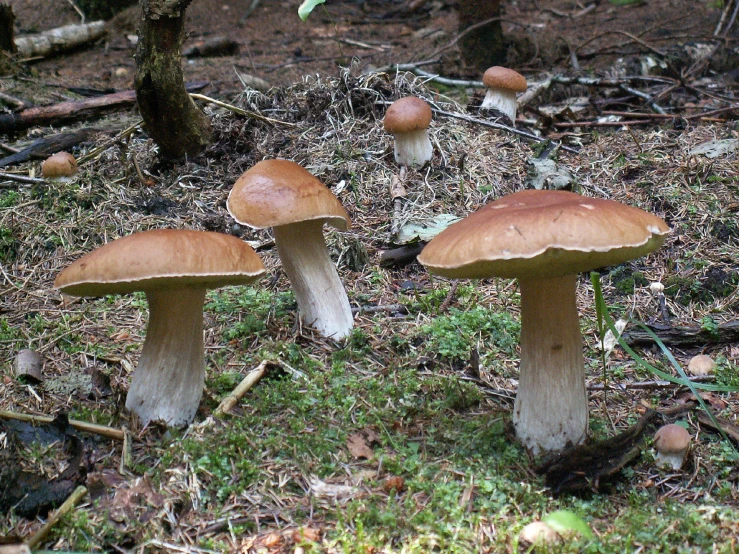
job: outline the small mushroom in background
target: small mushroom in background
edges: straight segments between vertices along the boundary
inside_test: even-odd
[[[551,545],[561,542],[562,538],[560,534],[545,523],[541,521],[535,521],[526,525],[521,532],[519,536],[519,541],[524,547],[529,548],[539,546],[545,548]]]
[[[500,112],[509,118],[511,122],[515,124],[517,107],[516,102],[516,93],[527,91],[527,83],[525,78],[520,74],[513,70],[499,66],[494,66],[485,71],[483,78],[483,83],[487,89],[487,93],[480,107],[481,110],[487,110],[494,109]]]
[[[715,363],[710,356],[701,354],[693,357],[689,362],[687,370],[692,376],[706,376],[714,374],[716,364]]]
[[[205,363],[203,335],[203,309],[206,290],[229,285],[247,284],[264,275],[265,269],[260,259],[251,247],[236,237],[219,233],[200,231],[161,229],[137,233],[117,239],[80,258],[59,273],[53,286],[64,293],[75,296],[98,296],[142,291],[146,293],[150,313],[144,346],[127,395],[126,406],[144,422],[159,421],[171,426],[189,424],[195,416],[204,389]]]
[[[588,408],[581,332],[576,300],[578,273],[644,256],[660,247],[670,229],[660,218],[636,208],[609,200],[585,197],[567,191],[525,190],[499,198],[444,230],[426,245],[417,259],[431,272],[448,278],[477,278],[500,277],[517,279],[521,295],[521,354],[519,386],[514,405],[513,420],[517,437],[534,455],[578,444],[586,438],[588,427]]]
[[[340,340],[350,334],[354,322],[348,297],[328,250],[323,233],[324,222],[344,232],[351,224],[348,214],[339,201],[323,183],[300,165],[289,160],[273,159],[261,161],[245,172],[234,184],[227,201],[227,209],[238,224],[257,229],[273,228],[275,242],[282,265],[294,291],[301,320],[307,325],[313,327],[324,336]]]
[[[421,166],[431,159],[433,155],[433,149],[428,134],[428,130],[432,117],[431,107],[423,100],[414,96],[409,96],[400,99],[391,104],[385,115],[384,122],[384,129],[395,136],[394,156],[397,163],[402,166],[416,165]]]
[[[654,438],[655,458],[655,463],[660,466],[666,465],[675,470],[681,470],[687,455],[690,445],[691,437],[688,431],[682,426],[675,424],[669,424],[660,428],[656,433]]]
[[[41,168],[42,176],[47,179],[61,181],[65,181],[76,174],[78,170],[77,162],[73,155],[67,152],[57,152],[44,161]]]
[[[17,354],[15,360],[15,369],[16,377],[27,382],[38,383],[42,381],[42,374],[43,360],[41,356],[37,351],[30,349],[22,349]]]

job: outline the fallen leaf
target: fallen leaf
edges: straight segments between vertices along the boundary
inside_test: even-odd
[[[317,498],[334,498],[338,500],[347,500],[358,493],[359,489],[353,486],[326,483],[316,476],[311,476],[308,483],[311,491]]]
[[[353,433],[347,439],[347,446],[351,455],[355,458],[359,459],[361,458],[370,459],[374,456],[374,452],[367,444],[363,435],[359,433]]]
[[[716,158],[722,155],[733,152],[739,147],[739,140],[735,139],[726,139],[722,140],[718,140],[705,142],[690,150],[689,155],[704,155],[708,158]]]

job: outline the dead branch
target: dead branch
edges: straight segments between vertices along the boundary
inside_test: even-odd
[[[716,329],[708,329],[696,326],[670,326],[654,324],[648,326],[661,341],[667,345],[682,347],[688,347],[709,344],[725,344],[739,341],[739,319],[720,324]],[[646,332],[638,328],[631,328],[621,336],[629,346],[648,346],[654,343],[654,339]]]
[[[69,424],[77,430],[99,435],[118,440],[124,440],[124,432],[118,429],[113,428],[97,424],[90,423],[77,420],[69,420]],[[55,418],[44,416],[23,414],[2,410],[0,410],[0,418],[17,420],[35,424],[48,424],[53,422]]]
[[[79,485],[59,508],[47,521],[27,542],[28,548],[35,549],[44,540],[55,524],[74,509],[82,500],[86,496],[88,491],[86,487]]]
[[[380,259],[379,263],[381,267],[393,267],[406,265],[415,260],[418,254],[422,251],[426,244],[425,242],[417,242],[419,243],[409,244],[396,248],[382,251],[380,254]]]
[[[463,120],[468,122],[493,128],[505,131],[509,133],[517,135],[529,140],[537,142],[545,142],[551,140],[544,137],[540,137],[530,133],[499,123],[479,119],[457,113],[449,112],[433,108],[432,111],[440,115]],[[578,150],[560,143],[557,147],[562,150],[573,153],[578,153]]]
[[[274,362],[264,360],[253,370],[247,374],[237,387],[228,395],[224,398],[214,412],[215,416],[223,415],[229,412],[245,395],[253,386],[257,384],[265,374],[269,365],[274,365]]]
[[[15,44],[19,55],[25,58],[43,57],[76,48],[96,40],[105,34],[105,21],[97,21],[92,23],[77,25],[70,25],[50,30],[40,34],[15,39]]]
[[[257,113],[248,111],[238,107],[209,97],[201,94],[190,93],[190,98],[201,100],[210,103],[228,110],[234,113],[275,125],[281,125],[289,127],[294,127],[295,123],[286,122],[270,118]]]
[[[405,305],[399,304],[389,304],[387,305],[366,306],[356,307],[352,307],[351,310],[353,314],[367,314],[385,312],[389,312],[407,314],[408,310]]]
[[[96,117],[108,111],[133,106],[136,101],[135,91],[129,90],[93,98],[89,98],[77,101],[69,101],[49,106],[32,107],[13,114],[0,114],[0,134],[13,134],[33,126],[46,126]],[[209,83],[201,82],[197,82],[186,85],[188,92],[199,90],[205,87]]]
[[[649,381],[645,381],[629,383],[614,383],[616,384],[606,386],[602,384],[592,384],[587,386],[587,390],[592,391],[597,391],[606,389],[614,391],[628,389],[651,389],[682,386],[681,384],[663,380],[651,380]],[[715,381],[715,376],[700,376],[688,378],[692,382],[697,382],[702,383]]]
[[[23,184],[43,184],[47,182],[45,179],[39,178],[35,178],[23,175],[1,172],[0,173],[0,179],[6,179],[4,180],[14,181]],[[7,187],[1,187],[4,188],[9,188]]]

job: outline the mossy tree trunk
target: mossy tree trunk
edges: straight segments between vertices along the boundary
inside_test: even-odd
[[[495,65],[505,65],[506,50],[501,22],[497,19],[468,33],[461,38],[460,45],[463,60],[467,68],[483,72],[488,68]],[[500,0],[459,0],[458,12],[459,16],[459,32],[461,33],[473,25],[477,24],[489,19],[500,18]]]
[[[184,84],[180,50],[184,35],[185,11],[192,0],[141,0],[142,20],[136,55],[136,67],[135,84],[137,101],[147,132],[159,147],[162,158],[173,159],[195,155],[210,143],[212,130],[210,122],[206,116],[194,103],[187,93]]]

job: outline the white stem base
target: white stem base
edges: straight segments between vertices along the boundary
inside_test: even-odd
[[[324,336],[339,339],[346,337],[353,329],[353,316],[347,295],[336,268],[330,257],[323,235],[323,220],[317,220],[274,227],[275,242],[282,264],[294,291],[301,319],[305,324],[314,328]]]
[[[402,166],[409,166],[414,165],[421,166],[431,159],[433,155],[433,149],[426,129],[405,133],[399,133],[395,134],[395,141],[394,154],[396,163]]]
[[[588,408],[581,334],[576,302],[577,275],[544,279],[519,280],[521,295],[521,360],[519,385],[514,407],[513,421],[518,439],[535,455],[542,452],[559,451],[570,445],[577,445],[586,438],[588,427]]]
[[[510,118],[511,122],[515,124],[517,107],[516,100],[516,93],[511,91],[497,88],[488,88],[486,95],[479,109],[496,109]]]
[[[205,288],[183,288],[172,290],[147,292],[150,314],[147,332],[141,355],[128,392],[126,408],[137,414],[143,422],[160,421],[171,426],[187,425],[194,419],[204,388],[205,369],[203,335],[203,311]]]

